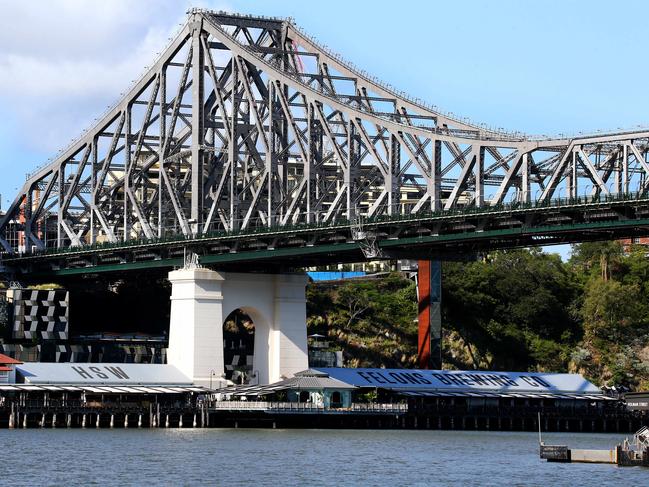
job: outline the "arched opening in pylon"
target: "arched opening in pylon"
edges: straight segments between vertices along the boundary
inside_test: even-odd
[[[223,328],[224,363],[226,380],[230,380],[236,384],[252,384],[256,383],[255,373],[253,369],[254,347],[255,339],[255,324],[248,314],[243,310],[239,308],[231,312],[224,321]]]

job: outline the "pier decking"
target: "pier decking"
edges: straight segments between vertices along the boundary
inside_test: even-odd
[[[0,428],[112,428],[203,427],[350,428],[520,431],[536,431],[539,427],[536,408],[525,408],[501,410],[458,407],[420,409],[409,403],[353,403],[347,408],[327,408],[308,403],[253,401],[216,401],[194,395],[189,398],[181,395],[168,397],[130,397],[106,394],[102,402],[99,397],[88,401],[55,399],[41,400],[22,400],[18,398],[0,398]],[[541,419],[541,430],[551,432],[634,432],[643,425],[642,417],[621,413],[586,416],[546,408]]]

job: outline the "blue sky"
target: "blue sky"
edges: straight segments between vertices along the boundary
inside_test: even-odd
[[[51,0],[34,3],[0,0],[0,192],[5,209],[26,175],[71,141],[113,102],[164,45],[192,4],[245,13],[295,17],[296,22],[325,44],[360,67],[404,91],[454,113],[497,127],[537,134],[554,134],[649,125],[649,93],[646,88],[649,67],[645,61],[649,41],[644,34],[649,1],[453,1],[358,1],[236,0],[192,2],[172,0],[111,1]],[[26,21],[33,28],[24,30]]]

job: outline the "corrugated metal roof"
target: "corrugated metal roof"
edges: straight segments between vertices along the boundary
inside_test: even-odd
[[[491,392],[496,393],[545,394],[549,397],[555,397],[559,394],[599,395],[602,391],[579,374],[531,372],[469,371],[451,370],[395,369],[365,368],[318,368],[317,370],[326,373],[332,378],[360,387],[380,388],[396,391],[449,391],[463,394]]]
[[[140,384],[172,386],[192,386],[192,381],[173,366],[168,364],[138,364],[116,363],[55,363],[29,362],[15,366],[19,377],[29,384],[67,384],[76,385],[80,384],[113,385],[117,386],[124,385],[136,385]]]
[[[357,389],[354,385],[329,377],[327,373],[316,370],[307,370],[295,374],[293,377],[267,385],[258,385],[230,386],[216,391],[217,393],[226,394],[231,394],[235,396],[256,396],[268,394],[282,390],[294,389],[297,390],[312,390],[335,389],[339,390],[352,389]]]
[[[6,355],[0,353],[0,364],[6,365],[7,364],[20,364],[23,362],[14,359]]]
[[[330,377],[321,377],[297,376],[284,381],[287,388],[294,389],[355,389],[355,386]]]

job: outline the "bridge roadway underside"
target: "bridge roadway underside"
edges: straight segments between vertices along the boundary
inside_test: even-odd
[[[544,205],[512,205],[505,208],[479,208],[468,211],[411,216],[401,216],[364,221],[363,232],[376,242],[385,260],[402,258],[452,260],[461,259],[489,250],[649,236],[649,196],[632,198],[611,198],[607,201],[588,202],[585,198],[574,200],[560,200]],[[359,243],[352,238],[352,227],[349,222],[332,223],[211,234],[192,239],[167,239],[136,241],[61,249],[51,249],[43,253],[13,257],[6,256],[0,263],[9,274],[27,279],[38,279],[99,273],[123,273],[137,271],[165,271],[182,265],[185,251],[199,254],[201,264],[223,270],[252,271],[284,271],[304,267],[335,263],[358,262],[366,259]]]

